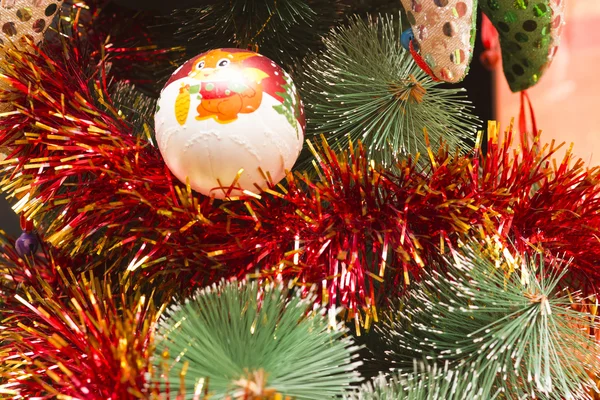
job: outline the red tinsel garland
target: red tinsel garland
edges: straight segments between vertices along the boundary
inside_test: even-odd
[[[153,353],[154,328],[160,313],[154,306],[151,291],[146,295],[111,284],[110,280],[99,280],[88,274],[76,277],[71,273],[72,261],[67,257],[51,254],[45,245],[42,253],[24,260],[19,257],[12,242],[0,236],[0,296],[2,303],[0,314],[0,398],[40,399],[65,398],[115,400],[148,398],[148,393],[159,390],[149,386],[148,379],[152,372],[150,357]]]
[[[36,49],[28,53],[9,51],[0,66],[4,73],[3,80],[14,87],[13,93],[0,94],[0,101],[10,102],[17,111],[0,117],[0,146],[9,146],[13,152],[4,164],[3,190],[14,196],[24,196],[17,208],[39,221],[51,243],[81,257],[82,267],[101,264],[103,259],[128,260],[123,268],[147,281],[158,278],[157,285],[190,288],[211,283],[222,277],[251,275],[269,279],[291,279],[299,285],[321,285],[324,300],[356,310],[369,310],[385,298],[401,292],[405,283],[446,245],[475,236],[499,234],[523,250],[535,245],[552,257],[573,258],[574,275],[591,291],[598,276],[600,209],[598,201],[600,169],[585,170],[582,161],[571,163],[570,156],[557,164],[552,161],[555,147],[541,149],[537,143],[513,153],[510,144],[510,135],[501,143],[491,131],[486,157],[477,150],[469,156],[456,155],[443,148],[430,156],[431,169],[425,172],[408,159],[400,162],[392,172],[370,164],[360,146],[338,155],[325,144],[319,151],[318,180],[302,174],[288,175],[285,187],[273,188],[260,197],[220,203],[196,194],[177,181],[167,169],[158,150],[137,134],[112,105],[104,89],[108,78],[102,68],[93,76],[81,75],[87,61],[72,49],[67,47],[68,61]]]
[[[163,84],[160,80],[165,80],[178,65],[185,61],[185,48],[180,46],[174,47],[166,43],[159,43],[162,37],[172,35],[168,26],[162,26],[159,30],[155,25],[166,21],[153,11],[136,11],[120,6],[109,0],[67,0],[62,10],[63,17],[58,22],[58,33],[65,31],[87,43],[89,52],[86,57],[88,64],[94,65],[105,55],[110,57],[112,77],[132,83],[148,92],[158,93]],[[58,35],[46,34],[46,41],[54,42],[58,39]]]

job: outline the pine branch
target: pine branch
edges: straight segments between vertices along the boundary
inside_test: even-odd
[[[192,57],[208,50],[223,47],[234,47],[258,49],[259,52],[281,65],[287,67],[302,59],[304,55],[321,47],[321,37],[341,19],[343,8],[338,0],[214,0],[202,2],[197,8],[177,10],[171,14],[171,25],[178,27],[177,32],[172,38],[174,44],[185,46],[188,56]]]
[[[349,7],[348,14],[371,15],[387,13],[398,13],[402,10],[402,6],[400,2],[393,0],[342,0],[343,4]]]
[[[456,369],[449,369],[447,364],[443,367],[418,365],[414,372],[395,374],[391,377],[381,375],[354,392],[347,393],[343,399],[348,400],[432,400],[436,399],[453,400],[463,399],[467,400],[493,400],[499,397],[499,393],[487,393],[482,397],[477,383],[478,375],[464,366]]]
[[[360,363],[352,360],[357,349],[350,338],[343,338],[345,331],[340,325],[329,326],[324,309],[312,310],[312,299],[302,300],[298,292],[291,294],[286,288],[269,285],[262,288],[256,283],[238,283],[234,282],[211,287],[201,291],[184,303],[172,306],[160,323],[160,336],[155,361],[157,365],[165,364],[169,370],[168,381],[173,388],[183,379],[187,399],[192,399],[202,385],[208,384],[210,395],[216,398],[269,398],[276,393],[296,399],[323,399],[334,398],[351,384],[359,381],[359,376],[354,370]],[[168,360],[162,360],[160,354],[168,350]]]
[[[345,149],[349,142],[361,141],[368,147],[368,156],[387,166],[392,165],[396,159],[419,152],[427,158],[427,141],[422,130],[427,129],[430,141],[436,145],[444,141],[452,147],[466,148],[465,139],[472,140],[480,122],[475,116],[471,115],[472,107],[461,89],[440,88],[438,82],[433,82],[415,63],[410,53],[402,48],[400,40],[402,29],[398,17],[388,15],[366,21],[356,18],[351,20],[349,26],[336,29],[325,40],[326,50],[306,60],[301,91],[307,110],[309,135],[325,134],[330,143]]]
[[[508,398],[589,399],[588,391],[596,385],[587,376],[588,371],[596,371],[600,365],[597,358],[599,346],[588,332],[598,329],[598,318],[573,309],[573,301],[579,301],[577,295],[559,289],[567,268],[559,263],[547,265],[540,256],[515,258],[506,251],[497,261],[473,247],[466,246],[463,254],[456,253],[439,271],[429,270],[424,278],[410,293],[409,298],[402,306],[396,319],[376,330],[384,336],[390,348],[385,354],[402,369],[410,369],[415,359],[461,369],[476,377],[481,400],[491,398],[491,394],[499,390]]]
[[[134,85],[121,81],[111,85],[108,89],[108,94],[113,106],[123,118],[134,128],[135,133],[142,134],[151,140],[152,145],[156,143],[154,136],[154,116],[157,100],[146,95],[137,89]],[[107,107],[106,111],[110,111]]]

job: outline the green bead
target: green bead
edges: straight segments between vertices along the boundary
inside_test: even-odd
[[[514,4],[514,8],[520,10],[526,10],[528,7],[528,0],[515,0],[513,6]]]
[[[551,31],[551,24],[547,24],[542,28],[541,33],[542,36],[547,36]]]
[[[513,11],[508,11],[505,13],[504,20],[505,22],[509,23],[513,23],[517,21],[518,19],[516,13]]]
[[[539,3],[533,7],[533,11],[535,16],[538,17],[543,17],[548,11],[548,7],[543,3]]]

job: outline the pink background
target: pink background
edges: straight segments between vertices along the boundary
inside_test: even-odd
[[[542,142],[549,143],[553,138],[559,143],[566,142],[565,150],[573,141],[575,155],[594,165],[600,165],[600,0],[568,0],[566,6],[566,22],[560,48],[552,65],[536,86],[528,91],[534,107],[538,127],[542,132]],[[513,116],[518,121],[520,101],[519,95],[511,93],[502,73],[499,69],[496,75],[496,115],[504,130]]]

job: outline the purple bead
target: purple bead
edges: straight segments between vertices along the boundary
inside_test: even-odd
[[[23,231],[20,237],[16,240],[15,245],[16,250],[20,257],[33,256],[37,250],[39,244],[37,236],[34,232]]]

